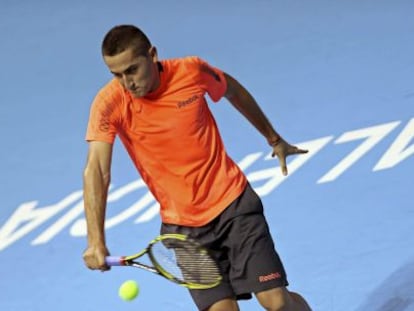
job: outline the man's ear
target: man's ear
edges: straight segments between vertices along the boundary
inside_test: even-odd
[[[158,59],[157,50],[155,46],[151,46],[149,50],[149,54],[151,57],[153,61],[154,62],[158,62]]]

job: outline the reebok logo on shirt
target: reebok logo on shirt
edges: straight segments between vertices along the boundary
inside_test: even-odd
[[[183,101],[180,101],[177,105],[178,108],[182,108],[189,105],[194,102],[199,98],[199,95],[193,95],[193,96]]]

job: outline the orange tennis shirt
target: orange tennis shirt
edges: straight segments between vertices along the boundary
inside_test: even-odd
[[[160,85],[158,89],[142,98],[133,98],[115,78],[104,86],[98,93],[92,105],[86,137],[86,141],[100,141],[112,143],[118,135],[141,176],[160,205],[161,220],[165,223],[197,227],[208,223],[221,213],[225,208],[241,194],[247,183],[245,175],[227,154],[214,119],[205,99],[206,92],[214,102],[219,101],[225,93],[227,85],[222,71],[209,65],[198,57],[188,57],[160,61]]]

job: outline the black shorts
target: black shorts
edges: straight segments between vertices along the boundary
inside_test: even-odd
[[[215,288],[189,291],[199,310],[204,310],[216,302],[226,298],[243,299],[250,299],[254,293],[288,285],[285,271],[282,263],[275,249],[263,211],[263,207],[260,199],[248,183],[243,193],[216,218],[208,224],[201,227],[188,227],[162,223],[161,234],[171,233],[184,234],[194,239],[212,251],[212,255],[217,261],[223,275],[223,282]]]

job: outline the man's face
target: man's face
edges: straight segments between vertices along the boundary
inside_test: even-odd
[[[158,62],[156,51],[153,46],[149,51],[148,55],[144,56],[137,56],[132,47],[114,56],[104,56],[104,60],[110,71],[118,80],[124,88],[125,88],[136,98],[142,97],[155,90],[159,85],[159,76],[157,68],[157,60]]]

